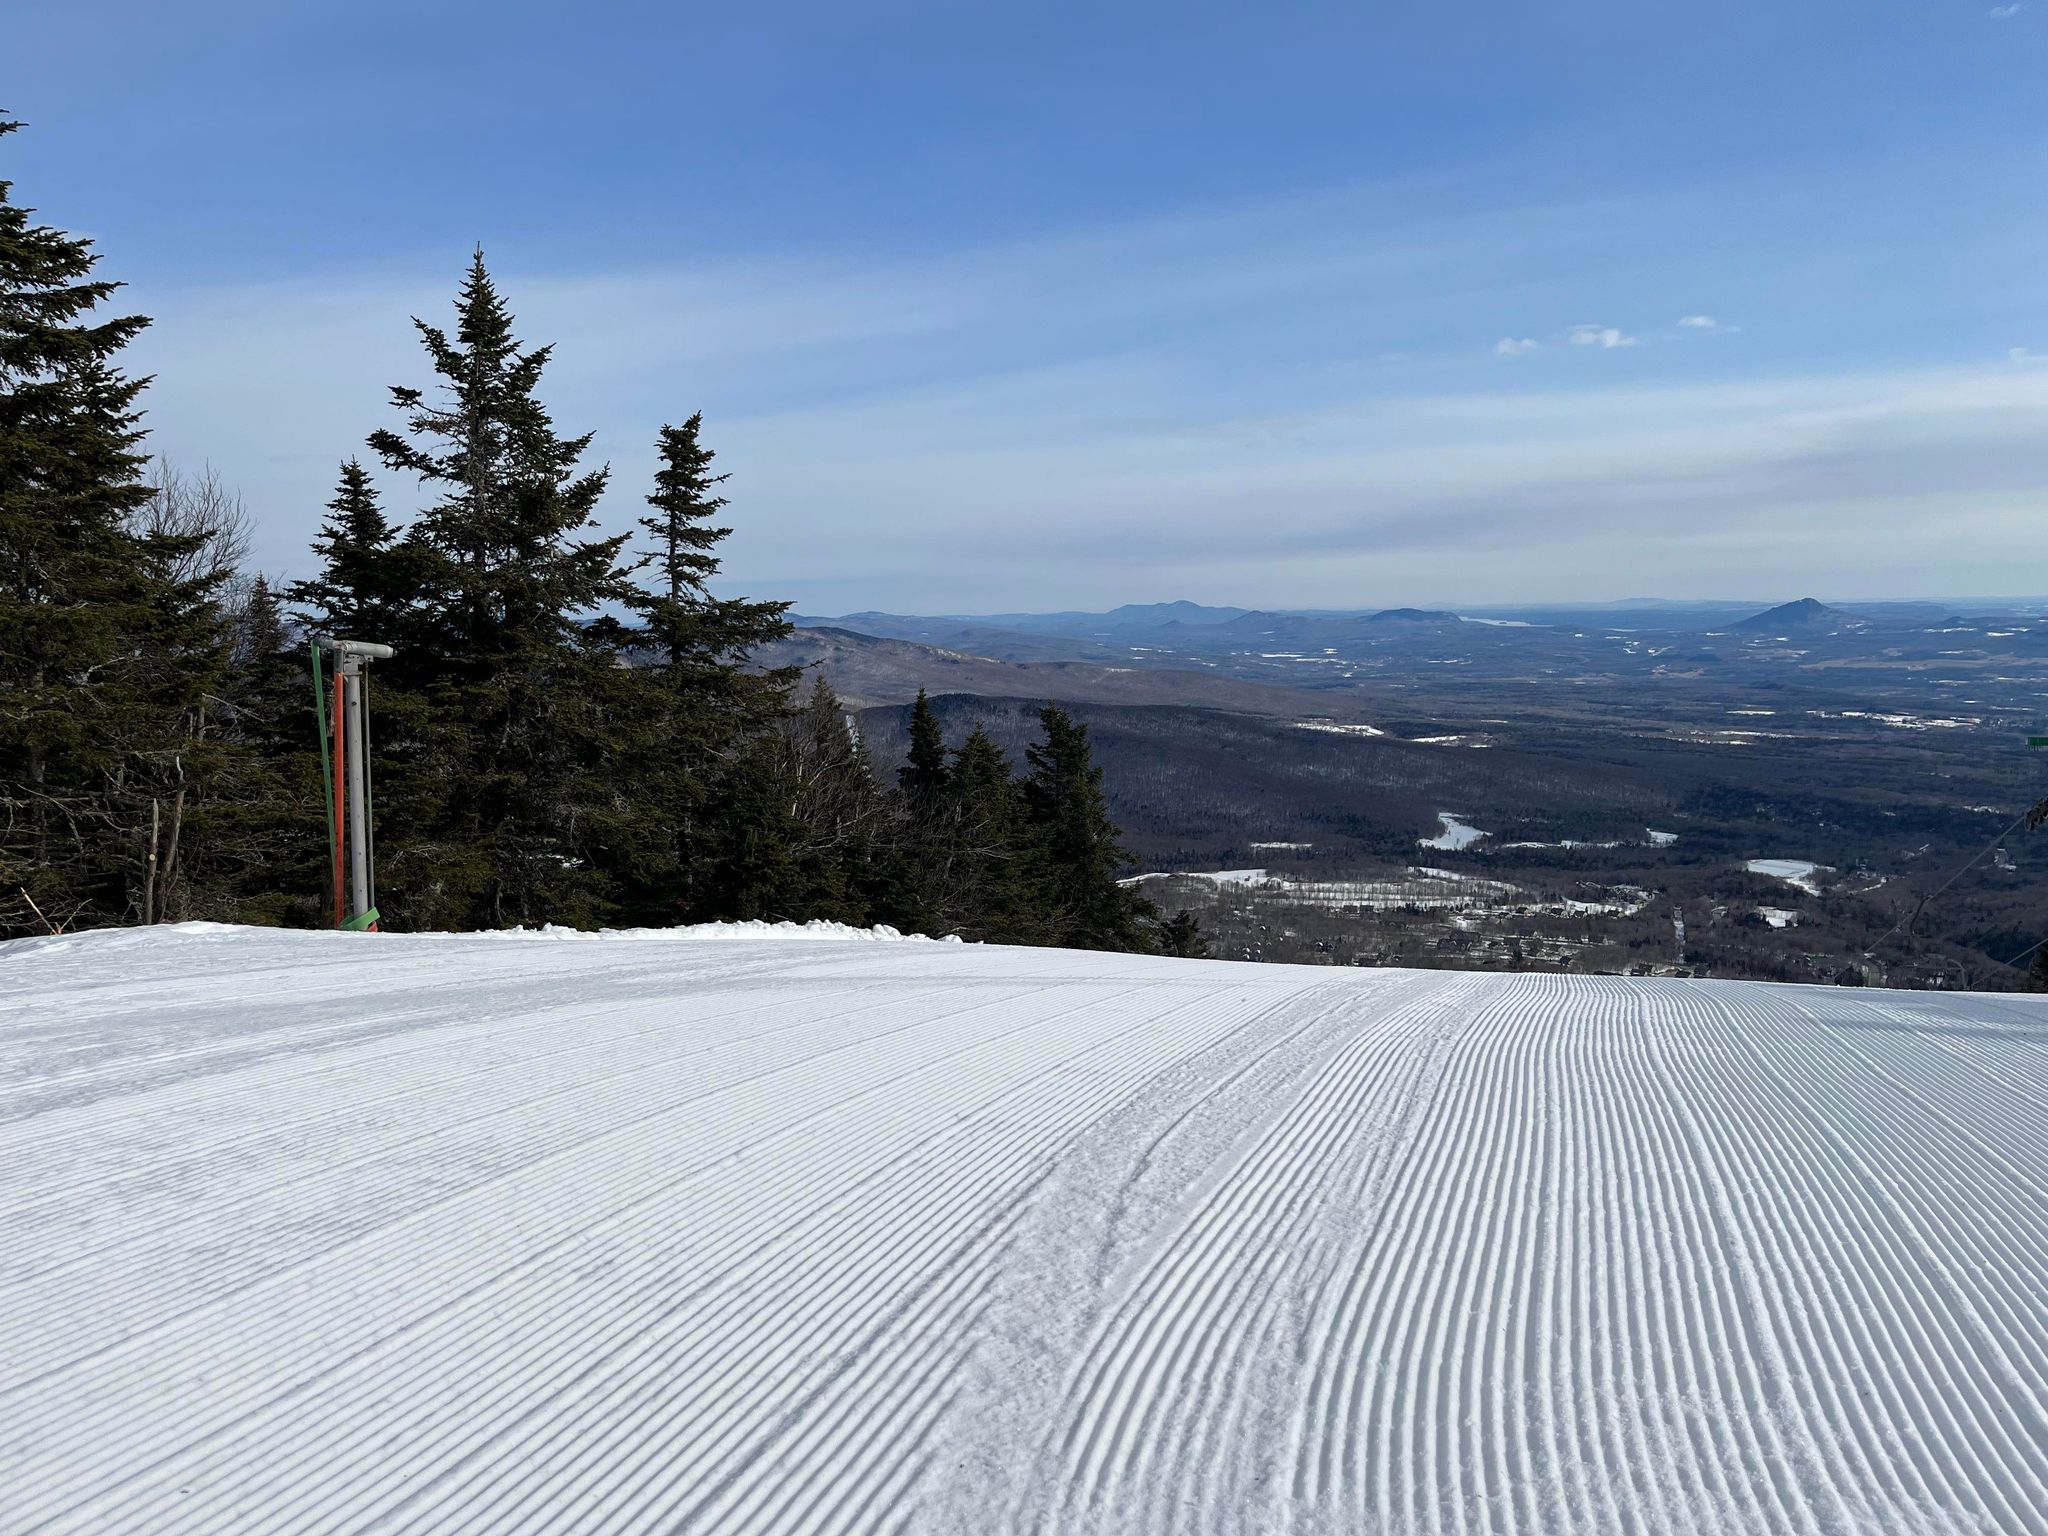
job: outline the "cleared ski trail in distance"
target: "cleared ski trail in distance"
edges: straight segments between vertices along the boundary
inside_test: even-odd
[[[583,936],[340,936],[192,926],[0,945],[0,1532],[1230,1533],[2048,1533],[2048,1000],[1741,984],[1252,966],[769,931]]]

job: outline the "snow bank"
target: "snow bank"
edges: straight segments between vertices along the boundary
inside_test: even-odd
[[[11,1532],[491,1531],[1259,1533],[2038,1532],[2047,1502],[2048,999],[1681,982],[1251,966],[999,947],[861,942],[862,931],[739,925],[631,944],[182,928],[0,947],[0,1530]]]

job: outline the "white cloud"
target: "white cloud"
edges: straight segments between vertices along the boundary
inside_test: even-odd
[[[1598,267],[1617,213],[1543,209],[1545,261],[1583,291],[1564,299],[1497,255],[1507,244],[1493,220],[1419,222],[1383,240],[1360,239],[1353,214],[1320,204],[1081,233],[1022,246],[810,263],[755,261],[577,274],[500,270],[523,336],[560,343],[543,392],[565,430],[597,429],[591,457],[616,469],[602,515],[616,532],[641,510],[656,427],[702,406],[734,500],[727,591],[796,598],[808,612],[998,610],[1116,603],[1166,584],[1211,601],[1338,606],[1454,587],[1460,601],[1626,594],[1676,572],[1690,596],[1743,587],[1760,552],[1875,593],[2001,590],[2014,540],[2048,492],[2048,358],[1994,348],[1975,373],[1937,370],[1701,386],[1670,322],[1647,342],[1601,324],[1473,339],[1474,302],[1508,316],[1551,304],[1597,314],[1633,281],[1701,298],[1689,271]],[[408,313],[446,322],[460,252],[443,269],[267,287],[130,293],[157,321],[135,350],[157,446],[182,461],[218,464],[259,516],[259,559],[269,571],[299,577],[339,460],[390,419],[386,386],[427,381]],[[1541,389],[1553,370],[1508,362],[1539,349],[1632,347],[1629,390]],[[379,474],[393,512],[405,516],[420,496],[404,477]],[[1413,365],[1374,368],[1381,347]]]
[[[1638,344],[1637,338],[1613,327],[1582,324],[1573,327],[1568,335],[1572,344],[1609,349],[1632,347]]]
[[[2001,4],[1991,7],[1988,14],[1995,19],[2006,19],[2014,16],[2026,8],[2022,0],[2015,0],[2015,3]]]
[[[2007,353],[2008,360],[2013,363],[2023,365],[2039,363],[2048,363],[2048,353],[2039,352],[2023,346],[2016,346],[2009,349]]]
[[[2002,589],[2011,547],[2048,485],[2048,447],[2036,425],[2048,403],[2048,373],[1990,368],[1513,394],[1490,390],[1364,399],[1286,414],[1122,421],[1111,431],[1076,430],[1076,414],[1098,422],[1113,403],[1153,393],[1164,376],[1129,365],[1108,376],[1081,368],[727,423],[721,439],[748,494],[733,563],[754,589],[798,597],[812,613],[879,605],[915,610],[1111,599],[1140,581],[1183,584],[1211,600],[1334,604],[1422,589],[1485,595],[1619,593],[1653,570],[1699,596],[1740,587],[1762,550],[1790,570],[1844,569],[1873,594]]]
[[[1723,329],[1722,325],[1714,317],[1702,314],[1695,314],[1682,317],[1676,323],[1682,328],[1707,331]]]
[[[1762,550],[1788,570],[1826,571],[1875,594],[2001,590],[2012,546],[2048,490],[2048,368],[2012,366],[1599,390],[1500,392],[1498,379],[1421,395],[1304,396],[1291,410],[1252,415],[1242,392],[1188,393],[1183,359],[1139,350],[1021,359],[973,376],[934,366],[791,398],[782,374],[834,365],[841,347],[900,354],[972,300],[921,272],[916,293],[797,274],[762,284],[675,282],[654,304],[639,280],[520,281],[510,289],[532,334],[564,341],[547,395],[565,426],[593,425],[617,475],[607,517],[616,529],[638,511],[658,422],[705,403],[734,498],[729,591],[796,598],[806,611],[973,611],[1109,603],[1170,586],[1210,601],[1336,605],[1453,588],[1464,602],[1624,594],[1676,570],[1688,596],[1742,587]],[[262,518],[266,567],[304,575],[304,550],[340,458],[383,420],[382,386],[424,371],[402,321],[364,329],[361,315],[445,314],[446,295],[406,288],[383,295],[256,292],[232,302],[162,306],[144,362],[158,370],[151,414],[168,452],[228,465]],[[396,512],[414,499],[400,477],[381,477]],[[709,289],[744,310],[688,300]]]

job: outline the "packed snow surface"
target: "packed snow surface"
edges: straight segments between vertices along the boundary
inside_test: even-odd
[[[187,927],[0,947],[0,1531],[1291,1532],[2023,1532],[2048,1517],[2048,1000],[1667,981],[1246,966],[764,930],[587,939],[338,935]]]
[[[1819,895],[1818,875],[1827,868],[1811,861],[1786,859],[1760,859],[1747,860],[1745,867],[1750,873],[1781,880],[1811,894]]]

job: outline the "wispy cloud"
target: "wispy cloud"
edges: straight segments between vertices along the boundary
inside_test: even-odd
[[[1692,314],[1681,317],[1677,322],[1680,328],[1704,331],[1712,331],[1724,329],[1723,325],[1713,317],[1705,314]]]
[[[1077,433],[1070,416],[1158,386],[1143,368],[1098,377],[1082,370],[876,405],[733,422],[728,439],[757,516],[770,513],[775,539],[749,519],[740,538],[749,574],[773,572],[814,611],[951,601],[972,608],[1058,591],[1085,602],[1181,590],[1209,599],[1314,604],[1547,594],[1624,595],[1650,571],[1680,572],[1689,596],[1741,588],[1761,550],[1786,569],[1839,573],[1873,594],[2000,589],[2011,577],[2004,551],[2029,523],[2048,480],[2048,445],[2036,426],[2048,402],[2048,373],[1993,368],[1538,393],[1472,392],[1370,399],[1285,415],[1232,416]]]
[[[1989,15],[1995,19],[2005,19],[2013,17],[2025,9],[2025,5],[2022,0],[2015,0],[2015,3],[1999,4],[1990,8]]]
[[[2040,352],[2024,346],[2015,346],[2007,350],[2007,357],[2010,362],[2021,365],[2048,363],[2048,352]]]
[[[1829,298],[1799,276],[1840,267],[1814,257],[1863,239],[1848,205],[1784,248],[1762,248],[1750,284],[1691,264],[1697,206],[1579,205],[1391,216],[1365,195],[1239,207],[984,249],[585,272],[499,271],[525,337],[559,343],[545,395],[565,428],[597,430],[593,455],[614,465],[607,526],[627,528],[648,483],[656,427],[702,406],[734,499],[729,590],[797,598],[808,610],[1018,608],[1182,595],[1263,604],[1624,595],[1676,569],[1695,595],[1742,585],[1761,547],[1859,581],[1864,591],[1996,590],[2022,510],[2048,492],[2048,373],[2025,348],[1956,375],[1935,354],[1885,377],[1842,376],[1789,349],[1762,277],[1788,272],[1778,304]],[[426,372],[405,314],[446,319],[460,252],[445,271],[368,274],[290,285],[130,293],[157,321],[136,349],[157,447],[221,466],[257,511],[264,568],[299,576],[338,462],[388,419],[385,388]],[[1669,314],[1674,293],[1764,317],[1755,357],[1675,344],[1707,328],[1529,327],[1531,313]],[[1617,370],[1515,365],[1579,348],[1631,351],[1627,391],[1574,388]],[[417,502],[416,488],[384,476],[394,512]]]
[[[1569,340],[1573,345],[1609,349],[1632,347],[1638,345],[1638,338],[1614,327],[1583,324],[1572,327],[1569,333]]]

